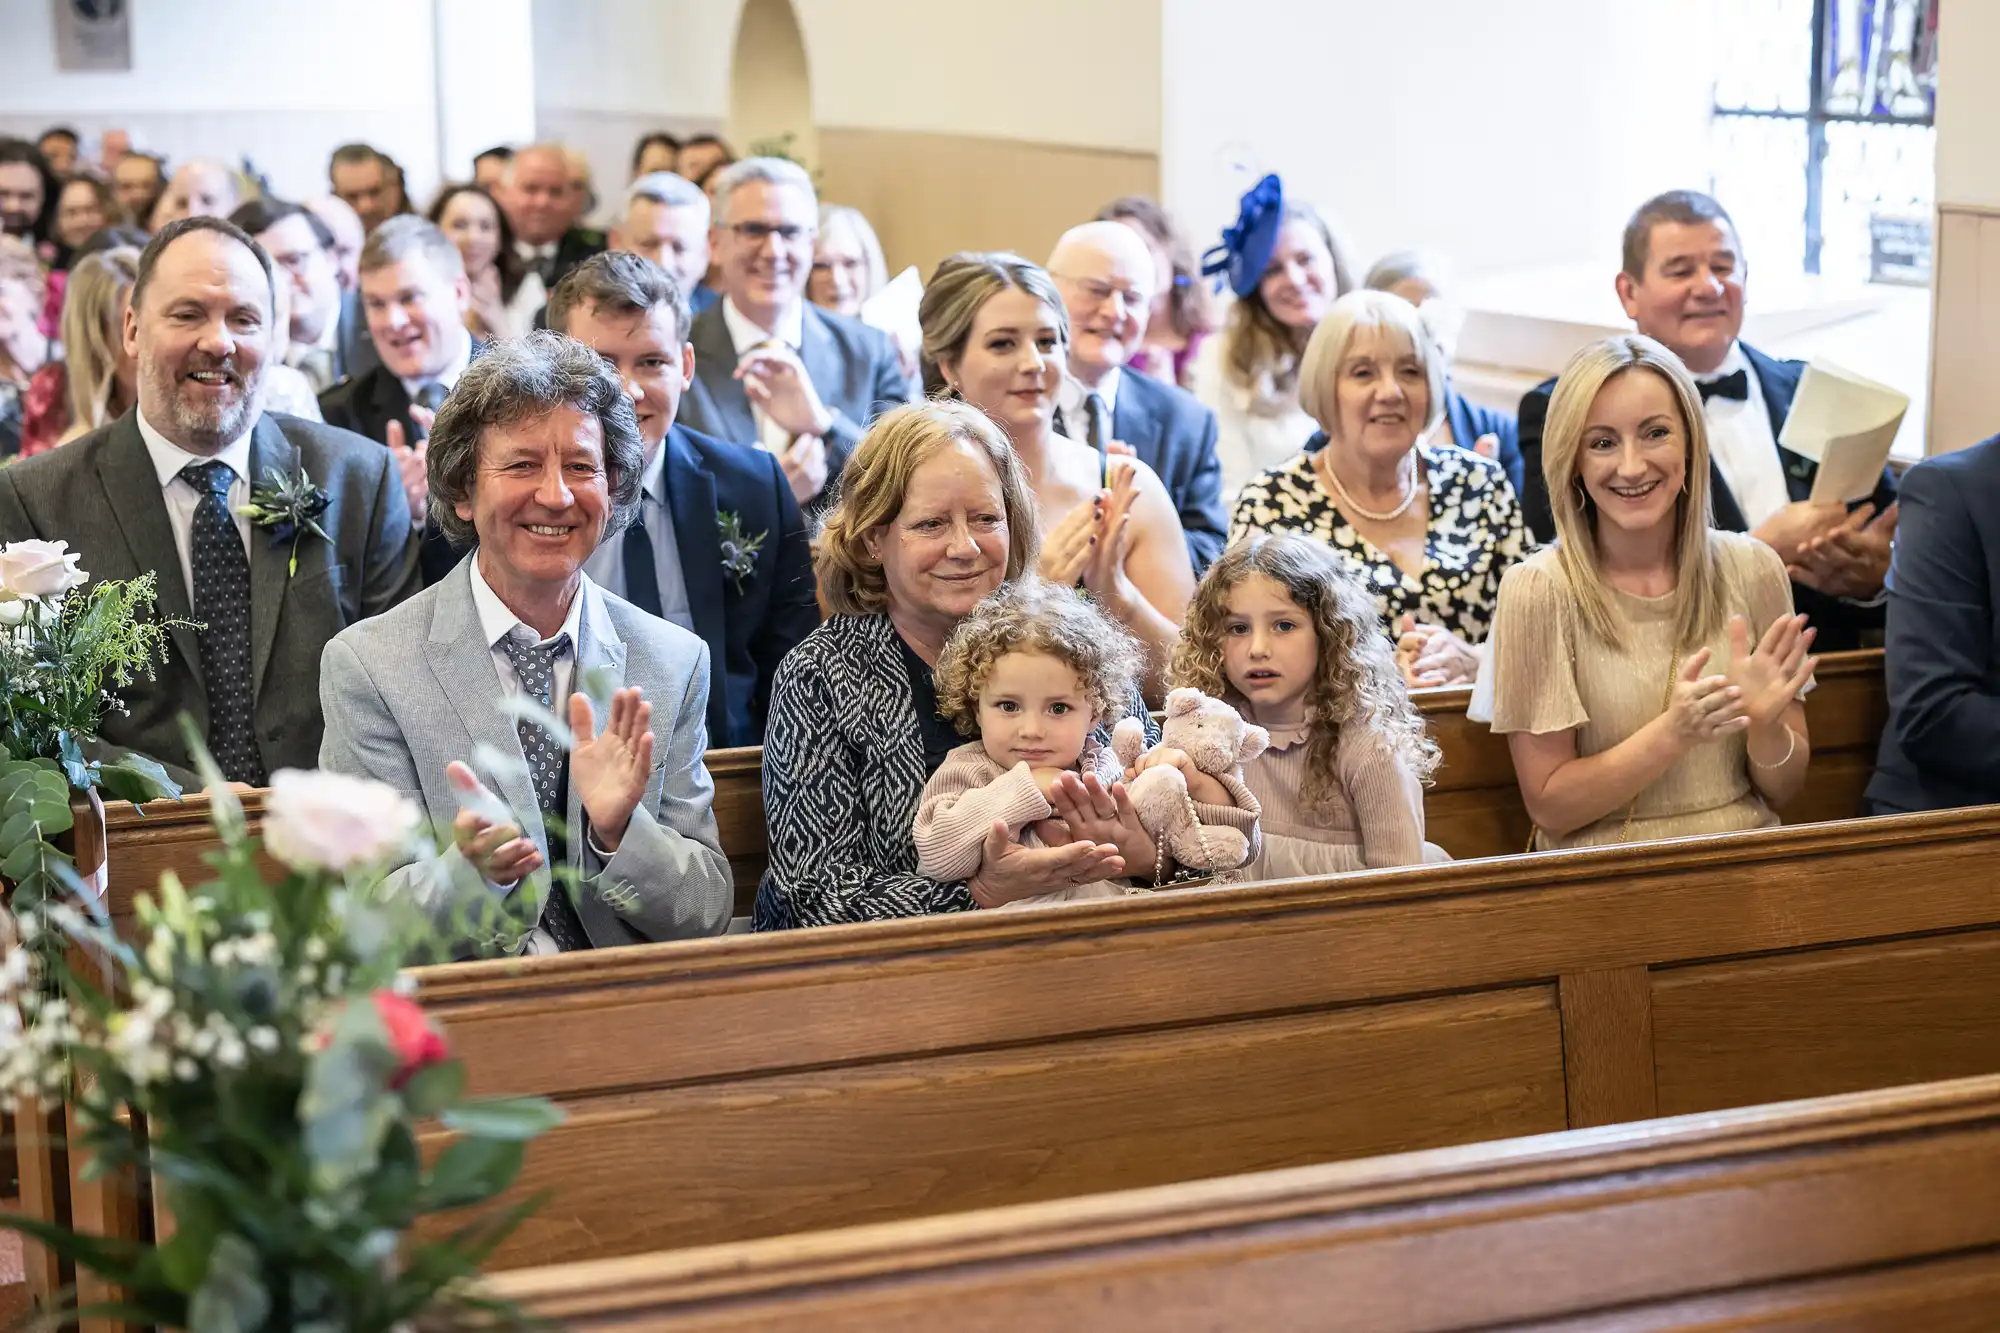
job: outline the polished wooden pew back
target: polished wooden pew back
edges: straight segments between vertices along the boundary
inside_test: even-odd
[[[1167,1333],[1241,1329],[1267,1333],[1457,1333],[1548,1328],[1691,1333],[1727,1329],[1968,1333],[2000,1324],[2000,1079],[1988,1078],[1260,1175],[502,1275],[495,1287],[572,1330],[798,1330],[802,1333],[1062,1329]]]

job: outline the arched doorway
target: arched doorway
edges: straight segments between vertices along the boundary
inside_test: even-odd
[[[762,151],[790,157],[814,172],[820,165],[819,144],[812,103],[810,76],[802,33],[790,0],[746,0],[740,17],[733,56],[728,138],[741,157]]]

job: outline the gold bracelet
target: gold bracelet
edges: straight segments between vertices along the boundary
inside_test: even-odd
[[[1752,767],[1768,771],[1780,769],[1790,762],[1794,755],[1797,747],[1797,733],[1792,731],[1788,725],[1784,728],[1788,737],[1788,747],[1783,757],[1778,761],[1768,764],[1762,763],[1748,756],[1746,747],[1746,757]]]

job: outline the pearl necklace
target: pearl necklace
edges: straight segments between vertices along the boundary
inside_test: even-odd
[[[1317,469],[1334,491],[1342,508],[1351,514],[1378,523],[1387,523],[1399,518],[1408,511],[1422,489],[1413,472],[1410,488],[1398,505],[1386,512],[1371,511],[1358,504],[1340,481],[1326,450],[1322,449],[1319,461],[1324,459],[1323,465]]]

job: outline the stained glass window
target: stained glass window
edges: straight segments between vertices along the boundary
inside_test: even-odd
[[[1858,280],[1900,272],[1902,280],[1920,280],[1916,267],[1927,267],[1935,180],[1934,115],[1938,0],[1732,0],[1727,8],[1730,30],[1716,84],[1712,189],[1736,218],[1747,253],[1761,261]]]

